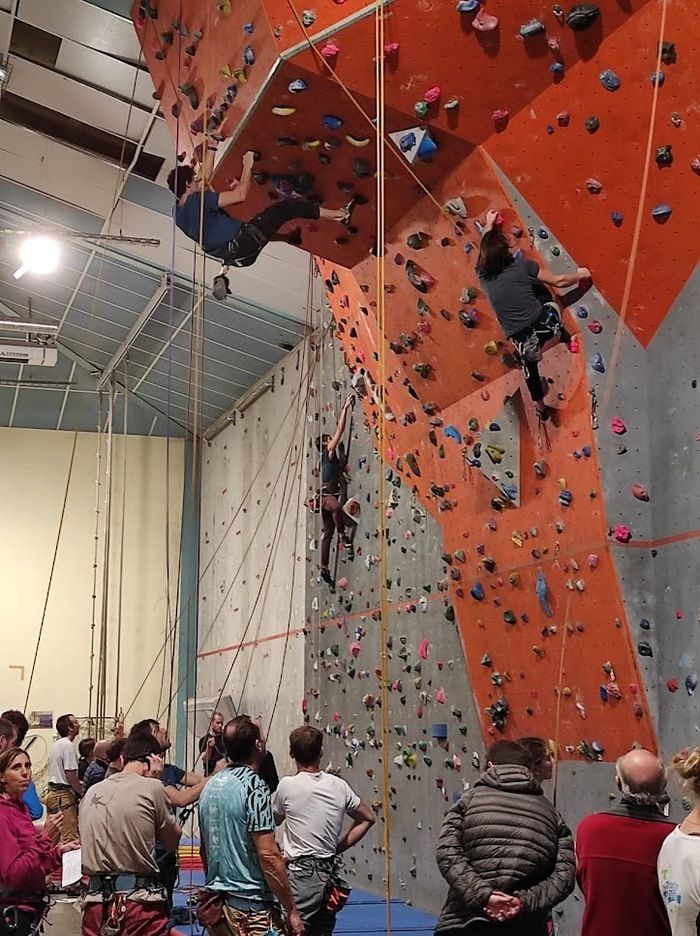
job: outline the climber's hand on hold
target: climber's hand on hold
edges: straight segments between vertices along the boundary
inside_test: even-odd
[[[242,162],[244,170],[246,169],[251,170],[253,166],[255,159],[255,153],[252,151],[247,151],[243,156]]]
[[[484,233],[490,230],[500,222],[500,216],[498,210],[490,209],[486,215],[486,221]]]
[[[579,282],[588,280],[592,279],[592,275],[589,269],[585,267],[581,267],[577,269],[576,274]]]

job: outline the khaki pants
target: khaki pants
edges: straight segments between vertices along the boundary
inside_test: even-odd
[[[208,927],[209,936],[271,936],[275,934],[283,935],[286,931],[281,915],[277,909],[258,911],[246,912],[224,905],[223,910],[224,915],[221,922],[212,927]]]
[[[63,824],[60,834],[56,834],[51,838],[54,845],[67,843],[79,840],[77,798],[74,790],[57,790],[49,789],[45,799],[45,803],[48,814],[63,812]]]

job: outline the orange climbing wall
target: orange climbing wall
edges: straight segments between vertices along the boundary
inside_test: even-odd
[[[483,349],[502,335],[481,293],[473,303],[461,303],[462,288],[477,285],[465,242],[479,243],[474,221],[496,204],[505,216],[507,230],[520,223],[496,172],[498,166],[543,219],[551,239],[539,242],[549,263],[548,244],[561,243],[578,262],[592,267],[597,287],[618,313],[639,196],[662,4],[656,0],[600,0],[601,16],[590,30],[575,34],[554,16],[550,2],[488,0],[484,8],[501,19],[497,30],[479,34],[451,2],[430,8],[420,0],[398,0],[386,6],[387,41],[399,45],[387,58],[387,132],[427,126],[439,148],[433,160],[409,167],[390,143],[387,155],[387,341],[412,336],[416,348],[398,355],[388,351],[387,402],[395,419],[389,424],[391,461],[440,524],[446,553],[465,550],[451,592],[484,733],[492,731],[485,709],[502,693],[510,705],[506,733],[538,733],[556,740],[565,756],[580,757],[579,743],[597,741],[610,759],[637,741],[653,748],[656,741],[621,591],[602,486],[596,434],[591,427],[589,358],[552,352],[545,368],[560,410],[559,426],[549,431],[549,448],[538,452],[531,404],[519,398],[520,507],[492,510],[495,487],[465,461],[461,445],[443,434],[444,425],[457,427],[469,451],[479,436],[468,429],[470,419],[485,427],[522,384],[516,372]],[[375,261],[367,255],[374,242],[374,8],[326,2],[310,8],[316,52],[303,45],[299,6],[282,0],[245,1],[224,14],[214,3],[183,2],[188,31],[202,27],[205,35],[191,62],[176,42],[162,63],[154,59],[178,2],[160,0],[159,19],[140,28],[146,59],[185,159],[203,136],[191,128],[194,118],[217,108],[227,85],[239,90],[222,126],[228,140],[215,180],[218,190],[234,184],[244,150],[259,150],[258,168],[268,174],[311,172],[317,194],[329,205],[341,204],[352,190],[368,200],[355,213],[349,233],[324,224],[304,224],[304,246],[318,254],[349,369],[368,368],[377,378]],[[672,143],[676,162],[668,170],[652,166],[643,216],[638,263],[627,316],[634,339],[647,345],[698,259],[692,206],[699,179],[690,166],[698,138],[692,87],[697,85],[697,19],[687,4],[670,4],[665,37],[678,43],[679,61],[666,67],[653,146]],[[434,278],[421,316],[404,268],[408,258]],[[169,113],[184,75],[200,91],[197,111],[181,96],[182,115],[176,123]],[[439,208],[445,199],[462,195],[469,215],[462,232]],[[220,76],[221,67],[239,68],[247,44],[257,56],[242,82]],[[538,569],[547,581],[554,617],[546,618],[534,592]],[[270,184],[262,183],[245,209],[248,217],[275,197]],[[415,116],[414,104],[436,85],[441,93],[424,120]],[[623,82],[619,92],[604,91],[597,77],[602,68],[614,68]],[[533,16],[543,21],[547,34],[523,40],[517,30]],[[663,200],[674,212],[663,227],[650,220],[651,207]],[[410,250],[405,239],[419,229],[429,235],[424,249]],[[478,325],[469,331],[459,322],[458,311],[474,308]],[[586,117],[596,114],[602,126],[593,137],[582,128]],[[495,688],[483,655],[488,654],[505,683]],[[589,195],[584,184],[590,176],[604,184],[600,195]],[[302,77],[309,87],[302,94],[289,94],[288,83]],[[538,480],[531,465],[541,458],[548,464],[545,480]],[[323,129],[324,113],[343,120],[337,131]],[[429,402],[441,424],[432,426],[421,405]],[[482,602],[469,596],[475,580],[485,588]],[[492,112],[507,109],[510,118],[495,127]],[[331,40],[338,53],[324,60],[320,50]],[[413,453],[421,475],[415,478],[405,457]],[[625,214],[621,228],[610,223],[611,210]],[[554,79],[549,66],[563,62],[564,76]],[[431,374],[422,379],[413,367],[429,363]],[[275,117],[272,108],[294,107],[294,114]],[[571,491],[571,507],[561,506],[560,491]],[[559,127],[557,113],[570,114],[569,127]],[[483,558],[493,558],[496,571],[488,573]],[[359,159],[371,176],[357,177]],[[447,489],[436,499],[430,484]],[[588,446],[591,457],[574,457]],[[518,243],[529,251],[527,234]],[[442,107],[456,98],[456,110]]]

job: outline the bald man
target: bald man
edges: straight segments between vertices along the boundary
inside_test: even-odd
[[[666,770],[657,756],[643,749],[636,749],[619,758],[616,764],[616,782],[621,794],[619,804],[608,811],[589,815],[583,818],[576,831],[577,881],[585,900],[581,936],[604,936],[628,932],[638,936],[671,936],[668,920],[659,892],[656,869],[658,856],[662,843],[675,826],[663,816],[660,807],[668,802],[666,791]]]

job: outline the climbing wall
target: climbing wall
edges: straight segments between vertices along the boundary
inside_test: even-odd
[[[206,125],[225,136],[214,184],[220,190],[234,185],[244,150],[258,151],[256,184],[246,218],[280,195],[281,179],[332,207],[359,195],[350,228],[304,223],[302,244],[317,255],[336,325],[332,377],[346,387],[351,375],[366,387],[351,460],[352,492],[362,500],[361,556],[340,565],[337,596],[317,589],[318,536],[309,538],[305,715],[329,731],[329,755],[383,816],[393,819],[393,884],[427,907],[438,905],[443,892],[429,858],[443,809],[476,774],[471,757],[494,737],[536,734],[551,740],[559,752],[558,805],[574,824],[583,812],[607,804],[613,760],[635,742],[666,753],[697,738],[696,714],[698,590],[691,574],[698,560],[697,349],[698,247],[694,228],[700,169],[696,100],[700,23],[689,1],[601,0],[588,18],[539,0],[429,5],[420,0],[396,0],[385,5],[386,123],[386,286],[377,296],[374,100],[375,6],[323,1],[302,11],[290,0],[208,4],[160,0],[157,17],[137,21],[150,70],[183,161],[190,159]],[[565,296],[567,326],[577,334],[578,353],[549,351],[542,367],[558,419],[543,433],[474,270],[481,225],[490,206],[498,207],[514,248],[561,273],[581,264],[592,268],[594,289]],[[389,752],[377,740],[380,574],[377,566],[379,511],[385,513],[389,538],[388,578],[392,726]],[[382,859],[379,835],[355,854],[358,880],[381,891]],[[316,395],[318,430],[336,403],[328,365]],[[379,418],[387,418],[387,464],[379,467],[372,453]],[[386,308],[386,374],[379,372],[377,318],[380,302]],[[387,802],[378,777],[384,757],[391,757],[391,791]],[[377,504],[379,471],[387,471],[387,503]],[[373,387],[386,383],[385,414],[380,416]],[[445,724],[448,736],[442,747],[432,726]]]

